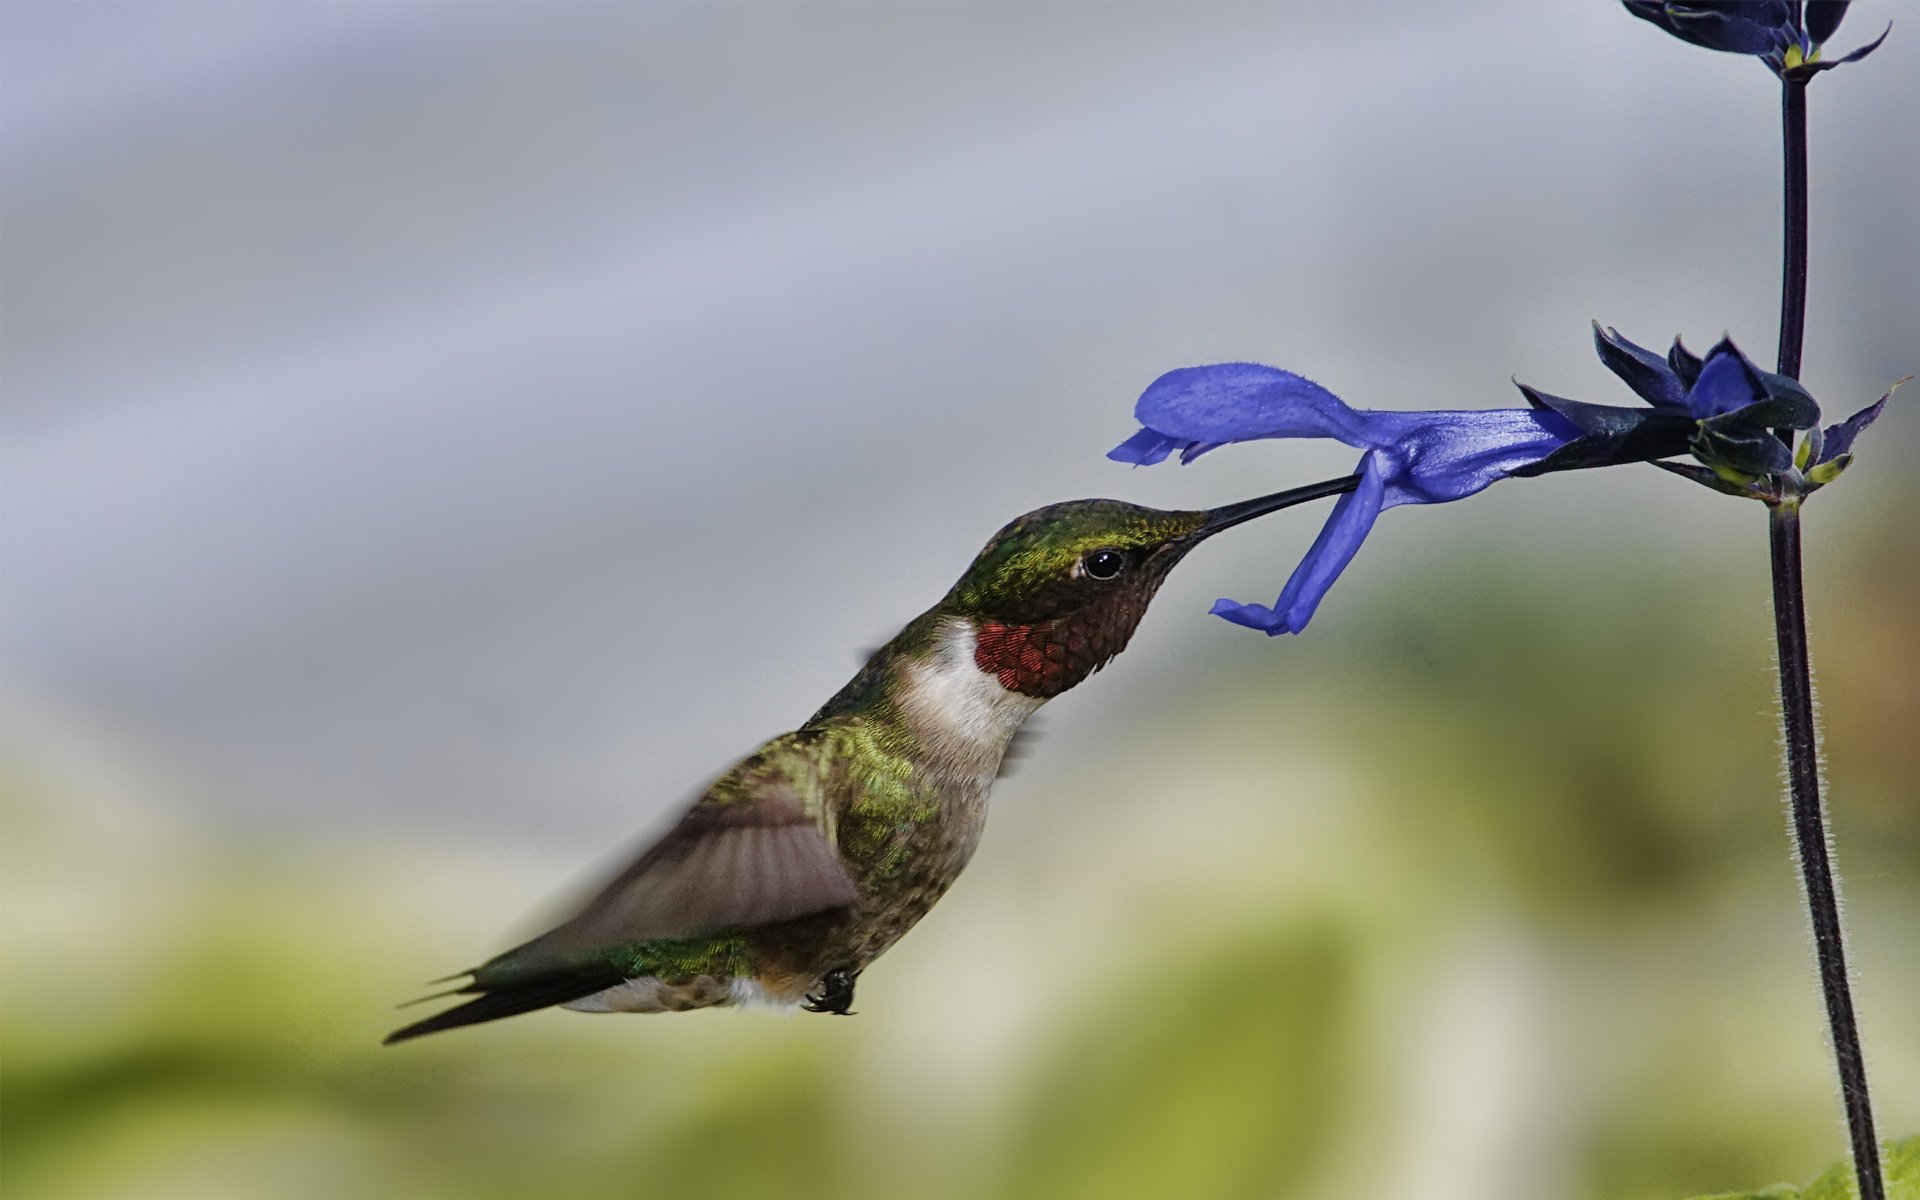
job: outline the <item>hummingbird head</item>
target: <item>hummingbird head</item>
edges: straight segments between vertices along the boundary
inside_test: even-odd
[[[1299,503],[1352,490],[1358,478],[1351,476],[1209,510],[1159,510],[1103,498],[1053,504],[1016,518],[997,533],[942,602],[939,611],[973,625],[975,664],[1010,691],[1044,700],[1072,688],[1123,650],[1169,570],[1202,540],[1242,522]]]

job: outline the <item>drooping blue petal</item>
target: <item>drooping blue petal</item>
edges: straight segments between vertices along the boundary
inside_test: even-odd
[[[1849,451],[1857,435],[1879,417],[1891,393],[1891,391],[1873,404],[1857,412],[1846,420],[1826,428],[1816,464],[1830,461]]]
[[[1302,632],[1326,594],[1353,557],[1383,508],[1384,500],[1381,453],[1372,451],[1362,461],[1358,488],[1341,496],[1309,551],[1291,575],[1274,605],[1244,604],[1221,598],[1210,611],[1232,622],[1266,632],[1270,636]]]
[[[1604,364],[1618,376],[1640,397],[1656,407],[1685,408],[1687,388],[1668,359],[1634,343],[1610,327],[1604,328],[1595,320],[1593,326],[1595,346]]]
[[[1723,338],[1708,354],[1697,378],[1686,398],[1687,409],[1698,419],[1706,419],[1737,410],[1766,397],[1767,393],[1756,369],[1728,338]]]

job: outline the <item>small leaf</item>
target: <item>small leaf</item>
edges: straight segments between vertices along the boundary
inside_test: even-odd
[[[1691,1200],[1858,1200],[1860,1194],[1855,1182],[1853,1165],[1850,1157],[1834,1164],[1803,1192],[1788,1185],[1777,1185],[1758,1191],[1723,1193],[1695,1197]],[[1881,1143],[1882,1172],[1888,1200],[1920,1200],[1920,1134],[1902,1141]]]

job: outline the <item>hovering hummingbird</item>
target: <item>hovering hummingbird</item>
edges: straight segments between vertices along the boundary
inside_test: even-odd
[[[847,1015],[858,974],[928,912],[969,861],[982,833],[988,795],[1014,733],[1041,704],[1082,682],[1123,650],[1169,570],[1203,539],[1260,515],[1355,488],[1355,475],[1205,511],[1162,511],[1107,499],[1052,504],[1017,518],[996,534],[946,596],[872,655],[860,671],[799,729],[772,739],[713,783],[672,828],[563,924],[456,977],[466,984],[442,995],[474,998],[390,1034],[387,1043],[557,1005],[588,1012],[660,1012],[752,1003]]]

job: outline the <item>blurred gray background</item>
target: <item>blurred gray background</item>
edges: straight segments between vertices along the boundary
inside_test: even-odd
[[[1725,330],[1769,358],[1777,293],[1777,146],[1767,77],[1748,60],[1695,53],[1605,5],[1075,6],[1069,5],[10,5],[5,38],[5,630],[7,698],[83,727],[174,781],[182,805],[273,825],[415,824],[553,837],[670,799],[766,732],[792,726],[849,673],[855,657],[937,596],[999,522],[1037,504],[1089,494],[1198,506],[1346,467],[1345,448],[1257,448],[1182,471],[1128,472],[1102,460],[1144,384],[1170,366],[1245,357],[1304,371],[1363,407],[1517,405],[1509,374],[1566,394],[1621,399],[1587,347],[1594,316],[1652,345],[1679,331],[1701,346]],[[1920,272],[1912,209],[1919,170],[1902,137],[1920,100],[1897,43],[1878,62],[1819,80],[1811,134],[1817,191],[1808,382],[1848,412],[1913,367]],[[1391,581],[1396,543],[1497,531],[1513,547],[1635,533],[1687,541],[1753,523],[1640,470],[1505,489],[1468,507],[1392,515],[1314,631],[1340,637],[1341,598]],[[1274,593],[1318,518],[1303,513],[1214,548],[1173,583],[1127,665],[1130,682],[1067,700],[1075,730],[1152,696],[1147,681],[1198,646],[1287,655],[1192,614],[1214,596]],[[1858,487],[1824,498],[1815,519],[1844,522]],[[1881,16],[1867,4],[1846,25],[1854,38]],[[1897,415],[1878,437],[1913,439]]]
[[[1250,358],[1305,372],[1361,407],[1516,406],[1510,375],[1563,395],[1628,402],[1590,352],[1592,317],[1649,344],[1732,336],[1770,361],[1779,284],[1776,84],[1756,62],[1689,49],[1607,4],[1087,5],[10,3],[0,10],[0,379],[1,693],[11,777],[31,784],[8,823],[72,822],[76,857],[35,849],[46,906],[131,878],[174,876],[181,844],[311,856],[331,895],[351,893],[389,954],[371,996],[454,967],[765,736],[799,723],[892,630],[937,598],[999,523],[1043,502],[1101,494],[1169,507],[1210,505],[1351,469],[1345,447],[1265,444],[1145,471],[1105,462],[1142,387],[1169,367]],[[1762,515],[1645,467],[1505,484],[1466,504],[1390,512],[1303,638],[1267,641],[1204,615],[1214,596],[1270,600],[1319,525],[1317,509],[1269,521],[1211,545],[1175,575],[1122,661],[1047,711],[1035,766],[1008,785],[981,864],[1029,903],[1106,886],[1055,861],[1096,823],[1200,829],[1174,874],[1213,870],[1203,848],[1254,838],[1208,804],[1208,770],[1248,753],[1253,809],[1316,791],[1313,771],[1419,751],[1379,709],[1466,625],[1499,644],[1504,601],[1573,642],[1597,620],[1695,650],[1731,628],[1738,687],[1712,688],[1759,784],[1745,796],[1794,964],[1791,880],[1771,786]],[[1835,39],[1848,48],[1902,17],[1880,54],[1812,85],[1813,258],[1806,380],[1837,420],[1920,366],[1914,9],[1867,0]],[[1815,634],[1837,746],[1911,784],[1915,584],[1910,463],[1920,432],[1904,393],[1808,518]],[[1431,1195],[1580,1195],[1575,1115],[1517,1149],[1498,1138]],[[1699,710],[1649,691],[1644,639],[1583,663],[1613,679],[1514,676],[1506,704],[1606,690],[1683,730]],[[1876,817],[1838,817],[1843,866],[1858,839],[1895,847],[1873,864],[1912,912],[1910,819],[1883,786]],[[1865,1003],[1897,1081],[1920,1080],[1887,956]],[[1352,718],[1310,764],[1259,758],[1324,697]],[[949,917],[969,956],[1033,918],[1075,938],[1074,910]],[[1804,1005],[1778,1018],[1807,1037],[1804,1103],[1824,1112],[1817,1029]],[[1782,1163],[1803,1177],[1839,1151],[1824,1125]],[[953,959],[921,958],[926,995],[951,991]],[[1025,1012],[1015,988],[982,1009],[1007,1029]],[[1895,1128],[1920,1116],[1896,1083],[1884,1090]],[[1393,821],[1394,793],[1352,782]],[[1309,821],[1292,853],[1325,858]]]

